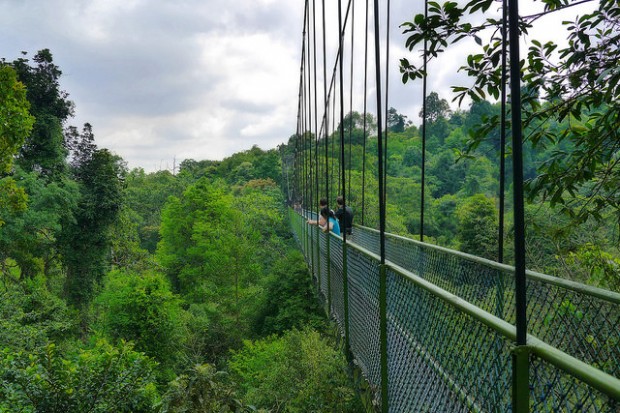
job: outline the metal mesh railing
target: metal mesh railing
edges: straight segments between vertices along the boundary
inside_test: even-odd
[[[348,338],[353,358],[375,391],[377,402],[381,405],[382,384],[386,387],[389,412],[513,412],[513,356],[514,338],[511,273],[503,266],[463,254],[391,236],[386,246],[387,265],[383,271],[378,255],[372,251],[378,249],[378,233],[357,227],[346,245],[347,266],[344,274],[342,239],[335,236],[308,230],[303,217],[291,213],[292,227],[308,259],[313,250],[309,242],[317,242],[323,263],[330,254],[329,274],[321,268],[321,293],[331,304],[331,312]],[[529,305],[530,321],[529,356],[529,410],[536,412],[619,412],[620,388],[609,390],[620,381],[599,370],[617,372],[618,365],[611,365],[617,357],[618,324],[612,325],[610,320],[617,320],[618,306],[600,291],[580,288],[540,274],[530,273],[528,293],[533,294]],[[344,331],[346,308],[348,308],[348,331]],[[381,288],[385,288],[385,303],[379,298]],[[345,276],[348,283],[348,297],[344,297]],[[383,351],[387,362],[383,372],[381,363]],[[380,287],[381,271],[385,273],[384,287]],[[381,317],[381,305],[385,306],[385,318]],[[385,344],[381,340],[381,331],[385,331]]]
[[[528,307],[528,332],[567,353],[616,377],[620,377],[620,294],[618,294],[528,271],[527,301]],[[386,259],[479,307],[484,310],[512,324],[515,323],[514,268],[470,255],[386,233]],[[377,254],[379,247],[379,231],[356,226],[353,242]]]

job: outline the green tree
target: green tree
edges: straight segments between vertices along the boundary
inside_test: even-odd
[[[98,341],[92,349],[81,350],[78,354],[62,355],[58,347],[51,344],[36,352],[13,352],[7,349],[0,352],[0,411],[40,412],[59,413],[95,411],[99,412],[140,413],[152,412],[160,399],[154,381],[154,362],[142,354],[133,350],[131,344],[121,343],[117,348],[103,341]]]
[[[197,364],[171,382],[163,399],[163,411],[169,413],[201,412],[206,413],[235,412],[268,412],[264,410],[257,410],[251,407],[247,407],[242,404],[228,379],[228,374],[223,371],[219,371],[211,364]]]
[[[60,238],[64,262],[67,269],[65,288],[65,292],[69,302],[75,305],[85,305],[92,297],[94,288],[101,280],[109,265],[110,242],[109,231],[116,220],[123,200],[123,182],[125,170],[122,160],[105,149],[99,149],[93,152],[92,157],[77,168],[74,173],[80,185],[81,195],[73,219],[64,225]]]
[[[34,119],[29,112],[30,105],[26,97],[26,92],[23,84],[17,80],[17,76],[14,69],[0,62],[0,228],[4,223],[4,218],[5,211],[16,211],[24,209],[26,199],[24,191],[17,187],[14,180],[7,176],[11,170],[14,156],[22,145],[32,129]]]
[[[65,146],[62,125],[69,117],[73,115],[74,105],[68,98],[68,94],[60,89],[59,80],[63,72],[54,64],[52,55],[49,49],[42,49],[33,57],[34,65],[32,66],[27,58],[19,58],[10,64],[16,71],[20,80],[27,87],[27,97],[31,105],[31,112],[36,119],[32,132],[27,138],[20,151],[18,162],[26,171],[36,171],[51,179],[58,175],[66,172],[66,157],[68,152]]]
[[[167,200],[171,196],[180,197],[187,185],[186,180],[178,177],[167,171],[159,171],[147,174],[140,167],[130,171],[126,176],[125,200],[128,210],[128,217],[135,226],[138,232],[140,247],[154,254],[160,239],[160,228],[162,213]]]
[[[246,341],[242,349],[233,353],[228,365],[234,381],[238,383],[240,396],[247,404],[283,412],[308,412],[312,411],[333,412],[358,412],[362,410],[360,401],[350,384],[347,373],[346,361],[343,355],[333,348],[328,341],[312,330],[293,330],[278,338],[274,336],[266,339],[252,342]]]
[[[394,107],[390,107],[388,111],[387,118],[387,124],[389,130],[396,133],[400,133],[404,131],[406,126],[408,126],[411,122],[407,120],[407,116],[400,114]]]
[[[28,207],[25,211],[11,212],[7,213],[7,222],[0,234],[0,261],[9,258],[14,259],[18,265],[21,278],[30,278],[42,274],[49,275],[56,270],[60,264],[58,245],[58,237],[62,229],[62,225],[71,219],[79,197],[79,191],[75,182],[63,178],[56,181],[49,182],[40,178],[39,174],[35,172],[26,172],[16,165],[14,176],[19,184],[19,188],[28,196]]]
[[[460,243],[460,250],[475,255],[490,259],[497,259],[497,215],[493,200],[481,194],[478,194],[465,199],[463,203],[457,208],[458,224],[457,236]]]
[[[429,123],[435,123],[441,120],[446,120],[450,116],[451,112],[450,107],[448,103],[445,99],[440,98],[437,92],[431,92],[426,98],[426,119],[424,119],[424,113],[422,109],[418,115]]]
[[[265,294],[261,297],[261,301],[255,316],[257,320],[253,323],[255,331],[263,335],[280,334],[288,330],[295,328],[301,329],[305,326],[320,327],[324,325],[324,318],[316,296],[313,290],[306,264],[301,253],[294,251],[289,251],[283,258],[276,262],[265,288]]]
[[[107,275],[102,292],[97,298],[96,303],[103,331],[106,335],[115,342],[119,340],[132,341],[135,345],[136,350],[141,351],[160,363],[163,369],[172,369],[178,361],[183,347],[185,316],[181,306],[180,298],[172,293],[165,276],[146,272],[139,275],[132,272],[122,271],[112,271]],[[171,373],[164,371],[163,375]]]
[[[535,147],[555,146],[544,163],[539,165],[537,176],[529,182],[527,187],[531,199],[541,197],[558,206],[577,222],[584,222],[589,217],[600,219],[608,207],[617,212],[620,208],[620,192],[616,190],[620,184],[619,152],[620,110],[620,73],[617,69],[620,51],[616,46],[619,8],[616,0],[599,0],[594,10],[563,22],[566,32],[567,45],[562,48],[552,41],[544,43],[535,39],[530,40],[521,64],[522,100],[522,114],[525,138]],[[495,3],[491,0],[474,0],[463,4],[451,2],[431,5],[427,18],[420,13],[410,22],[402,23],[407,35],[406,46],[410,51],[426,41],[428,54],[431,58],[446,50],[448,46],[469,38],[475,38],[482,49],[469,55],[462,70],[473,78],[473,85],[467,87],[457,86],[453,88],[459,101],[468,96],[475,102],[490,96],[498,99],[501,86],[501,20],[486,18],[477,25],[472,25],[470,16],[480,12],[485,13]],[[540,25],[557,11],[582,3],[575,0],[544,0],[545,13],[520,17],[518,31],[525,33],[536,24]],[[494,116],[477,128],[474,139],[479,142],[485,140],[489,131],[496,130],[500,122],[499,116]],[[411,64],[407,59],[400,59],[404,82],[424,76],[423,69]],[[491,32],[490,41],[483,44],[479,36],[485,29]],[[563,124],[562,129],[558,131],[548,125]],[[564,150],[561,145],[569,141],[571,150]]]

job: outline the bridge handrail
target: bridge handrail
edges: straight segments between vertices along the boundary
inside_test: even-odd
[[[620,304],[620,293],[615,292],[596,287],[530,270],[526,270],[526,274],[527,278],[533,279],[584,294],[605,300],[615,304]],[[386,233],[386,236],[398,239],[415,244],[424,248],[432,249],[460,257],[469,261],[478,263],[498,270],[504,273],[514,275],[515,267],[505,264],[459,251],[433,244],[423,242],[396,234]],[[362,230],[379,234],[378,230],[372,228],[354,224],[354,227]]]
[[[445,329],[467,340],[467,348],[482,350],[485,344],[495,343],[499,346],[496,350],[489,346],[490,355],[485,350],[483,355],[474,358],[460,367],[470,366],[475,372],[488,374],[487,380],[497,379],[502,381],[498,388],[508,390],[510,386],[504,373],[500,376],[496,377],[498,370],[479,370],[487,368],[502,369],[502,362],[508,354],[526,351],[528,355],[527,361],[534,376],[530,377],[530,389],[534,409],[548,409],[550,405],[558,407],[562,400],[554,397],[569,397],[573,407],[580,408],[582,402],[591,403],[584,405],[599,411],[613,411],[620,399],[620,379],[599,367],[595,359],[592,365],[587,363],[588,359],[583,361],[551,344],[533,334],[527,334],[527,346],[515,347],[516,333],[516,327],[511,320],[506,320],[482,308],[444,288],[423,276],[386,259],[384,269],[389,275],[391,293],[388,302],[395,299],[384,319],[388,323],[391,333],[390,352],[397,351],[395,346],[401,346],[403,338],[409,341],[408,347],[403,347],[400,351],[408,348],[415,352],[416,361],[421,356],[434,372],[433,374],[444,382],[444,386],[451,389],[461,402],[468,406],[468,410],[483,411],[491,406],[505,408],[510,401],[502,398],[501,393],[493,397],[492,401],[483,401],[490,389],[480,388],[484,392],[477,395],[471,391],[478,391],[477,385],[471,386],[454,367],[450,358],[446,359],[446,353],[438,350],[433,341],[428,342],[429,332],[425,330],[418,331],[415,323],[424,322],[425,317],[436,315],[435,310],[428,307],[429,300],[415,291],[426,291],[426,296],[435,298],[444,304],[437,308],[454,308],[446,313],[444,309],[437,315],[448,314],[444,320],[444,325],[440,322],[437,326],[431,329]],[[378,386],[383,382],[383,377],[377,377],[376,345],[371,342],[360,342],[360,331],[364,331],[369,327],[371,332],[376,330],[376,318],[367,321],[372,325],[360,324],[360,313],[363,321],[368,316],[358,311],[372,311],[378,304],[373,294],[377,293],[375,282],[377,276],[376,267],[381,261],[381,257],[376,253],[359,244],[348,240],[355,241],[355,229],[352,238],[347,238],[346,249],[342,238],[331,233],[327,234],[311,231],[298,214],[297,219],[293,215],[294,228],[301,246],[309,250],[304,250],[308,255],[313,244],[318,247],[314,250],[312,260],[317,259],[326,252],[325,236],[332,239],[331,245],[335,248],[336,255],[332,255],[331,260],[326,264],[321,260],[321,267],[314,267],[313,272],[319,282],[319,290],[333,299],[343,299],[338,297],[344,293],[339,283],[348,283],[344,277],[347,273],[346,265],[338,262],[346,256],[350,266],[354,265],[352,259],[358,262],[357,269],[351,269],[352,273],[345,278],[353,277],[350,282],[356,282],[353,286],[357,303],[348,317],[346,312],[342,314],[342,302],[332,302],[331,310],[340,324],[341,328],[346,329],[344,322],[351,317],[356,317],[348,322],[355,324],[355,334],[356,349],[362,353],[354,354],[356,358],[361,357],[360,361],[369,374],[368,378],[371,385]],[[589,295],[613,304],[618,304],[618,295],[604,290],[530,271],[527,275],[533,279]],[[398,237],[409,242],[413,242],[423,247],[429,247],[445,253],[453,254],[467,260],[477,262],[485,266],[490,266],[504,273],[514,273],[514,269],[510,266],[431,244],[422,243],[405,237],[390,234],[387,236]],[[455,320],[461,320],[460,316],[455,317],[449,314],[462,314],[471,321],[457,329],[449,328]],[[327,291],[325,283],[321,289],[320,279],[326,277],[325,273],[321,273],[322,269],[326,269],[328,274],[330,265],[332,273],[331,289],[327,280]],[[568,383],[572,380],[586,386],[603,396],[594,396],[595,393],[582,393],[587,387],[581,387],[574,389]],[[393,396],[397,398],[397,403],[405,403],[409,396],[398,396],[398,388],[390,387]],[[357,225],[357,230],[369,230],[378,235],[378,231]],[[475,325],[484,325],[490,333],[483,333]],[[394,380],[402,380],[402,376],[391,370],[390,374],[395,374]],[[402,367],[402,359],[395,358],[392,362]],[[400,295],[400,291],[412,291],[415,295]],[[485,338],[475,339],[477,334],[492,334]],[[368,308],[360,307],[360,299],[365,301]],[[497,360],[498,366],[485,364]],[[604,346],[614,345],[609,342],[600,342]],[[410,310],[407,303],[417,303]],[[615,337],[613,330],[604,334],[611,334],[610,338]],[[410,395],[412,390],[408,386],[406,394]],[[469,331],[464,337],[459,331]],[[389,353],[396,357],[403,357],[402,351],[400,355]],[[374,246],[373,238],[366,238],[371,240],[369,245]],[[451,343],[448,348],[458,351]],[[605,410],[600,410],[600,406],[607,406]],[[495,337],[499,342],[489,341]],[[360,276],[365,271],[370,271],[365,275]],[[422,314],[422,319],[414,314]],[[473,328],[473,330],[463,330],[463,328]],[[310,256],[306,255],[311,266]],[[390,382],[386,375],[386,383]],[[605,397],[611,398],[605,402]],[[405,372],[412,372],[408,368]],[[488,357],[501,357],[497,359]],[[402,368],[393,366],[389,368]],[[571,396],[558,396],[563,394]],[[509,369],[511,366],[503,366]],[[361,292],[360,287],[364,286]],[[361,297],[360,292],[364,293]]]

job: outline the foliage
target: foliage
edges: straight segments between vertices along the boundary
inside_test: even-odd
[[[30,132],[35,119],[29,112],[30,105],[26,97],[26,92],[23,84],[18,81],[16,73],[11,67],[4,65],[0,65],[0,138],[0,173],[4,174],[9,172],[12,164],[13,156],[19,149]]]
[[[459,221],[457,233],[460,244],[460,250],[489,259],[496,259],[497,255],[497,221],[495,203],[484,195],[478,194],[464,200],[463,204],[457,207],[457,214]]]
[[[160,238],[159,234],[162,211],[169,196],[180,197],[187,185],[182,178],[175,177],[168,171],[158,171],[147,175],[141,167],[130,171],[126,177],[125,202],[131,212],[128,217],[134,224],[138,232],[140,247],[154,254]],[[184,163],[181,164],[182,172]]]
[[[11,170],[14,155],[16,154],[31,130],[35,119],[29,113],[30,104],[26,98],[26,92],[23,84],[18,81],[16,72],[10,67],[0,63],[0,227],[4,224],[5,208],[9,212],[23,210],[25,206],[25,195],[12,178],[6,176]]]
[[[171,292],[167,281],[163,275],[145,272],[139,275],[131,272],[118,270],[110,272],[106,277],[104,287],[96,302],[96,306],[100,315],[102,328],[105,335],[114,341],[132,341],[137,349],[161,363],[163,368],[173,368],[178,359],[180,351],[183,345],[184,335],[184,315],[179,297]]]
[[[522,100],[524,135],[536,148],[553,147],[539,168],[537,176],[528,183],[529,197],[533,199],[540,197],[559,207],[576,222],[584,222],[590,217],[601,219],[606,208],[620,209],[620,198],[617,190],[620,178],[619,158],[620,104],[617,35],[620,19],[620,8],[616,0],[601,0],[593,11],[563,23],[566,28],[568,44],[563,48],[552,42],[543,43],[533,39],[521,64]],[[482,24],[474,26],[468,17],[487,10],[494,2],[490,0],[473,0],[462,6],[457,2],[429,3],[428,18],[420,14],[415,16],[413,21],[403,23],[404,33],[408,35],[405,46],[410,50],[423,42],[427,42],[429,57],[435,57],[450,45],[472,37],[483,47],[481,53],[471,53],[462,69],[475,81],[472,87],[452,87],[459,102],[467,95],[475,102],[486,98],[487,94],[497,99],[501,85],[501,20],[486,18]],[[519,22],[519,31],[524,34],[539,20],[556,11],[581,2],[575,1],[545,0],[545,13],[522,17]],[[491,116],[475,130],[471,147],[475,148],[500,124],[499,116]],[[407,59],[400,59],[404,82],[423,76],[423,70],[410,63]],[[494,30],[490,42],[483,44],[479,36],[486,29]],[[548,126],[554,124],[561,124],[559,131]]]
[[[125,169],[121,159],[113,155],[105,149],[99,149],[94,151],[91,158],[87,160],[76,169],[74,173],[80,185],[81,196],[74,214],[73,220],[66,224],[61,235],[62,250],[67,272],[65,291],[70,303],[78,306],[86,304],[92,297],[95,286],[99,283],[107,268],[107,260],[109,253],[110,241],[108,232],[118,217],[122,202],[123,194],[123,181]]]
[[[274,264],[271,275],[266,285],[264,294],[258,308],[254,324],[254,330],[264,336],[276,333],[280,334],[294,328],[300,329],[307,325],[315,328],[324,327],[324,318],[316,296],[313,290],[306,264],[302,254],[296,251],[290,251]]]
[[[154,362],[142,354],[133,350],[131,344],[121,343],[117,348],[101,340],[91,349],[81,350],[78,354],[62,355],[54,344],[50,344],[38,351],[32,353],[24,352],[13,352],[7,349],[0,352],[0,411],[40,412],[59,413],[98,412],[125,412],[129,413],[152,412],[154,407],[158,402],[158,394],[153,381]]]
[[[20,58],[11,63],[18,75],[19,80],[26,86],[28,100],[30,104],[32,114],[36,119],[31,134],[27,138],[19,153],[18,163],[27,171],[37,171],[47,178],[52,180],[66,172],[66,164],[65,159],[68,153],[64,143],[62,125],[69,117],[73,115],[74,105],[68,98],[68,94],[60,89],[59,81],[62,71],[54,64],[52,55],[49,49],[42,49],[33,58],[33,66],[27,58]]]
[[[170,197],[162,213],[161,240],[158,246],[157,255],[159,261],[166,270],[175,291],[188,295],[192,294],[196,299],[207,293],[204,281],[214,281],[219,277],[225,277],[234,258],[230,253],[230,249],[237,241],[234,223],[240,219],[238,213],[232,206],[232,197],[223,191],[223,187],[203,177],[184,192],[181,198]]]
[[[566,265],[569,267],[567,272],[570,274],[571,278],[580,281],[588,281],[594,284],[616,292],[620,292],[620,259],[607,252],[601,250],[599,246],[588,243],[579,248],[576,252],[570,252],[566,260]]]
[[[13,259],[19,267],[21,279],[43,274],[48,275],[60,265],[58,253],[58,237],[62,229],[62,225],[71,219],[79,198],[79,190],[75,182],[65,178],[61,178],[51,182],[41,179],[37,172],[26,172],[16,165],[14,176],[18,182],[18,186],[28,197],[27,209],[23,211],[7,213],[8,220],[0,234],[0,260]]]
[[[47,288],[43,277],[29,278],[18,284],[5,277],[3,279],[3,287],[0,287],[0,341],[2,347],[15,351],[23,350],[28,352],[45,345],[50,341],[60,341],[71,336],[76,330],[75,321],[65,302],[50,292]]]
[[[254,412],[266,412],[262,410],[257,410],[251,406],[244,406],[238,398],[229,381],[226,372],[220,371],[210,364],[197,364],[170,383],[169,387],[164,397],[162,412],[169,413],[176,413],[197,412],[210,413],[233,412],[237,413]]]
[[[359,412],[361,408],[360,402],[350,385],[346,369],[346,362],[343,356],[315,331],[307,329],[302,331],[293,330],[278,338],[274,336],[254,342],[246,341],[242,349],[233,353],[229,363],[229,367],[233,378],[238,384],[242,400],[253,405],[282,412],[310,412],[314,411],[333,412]]]

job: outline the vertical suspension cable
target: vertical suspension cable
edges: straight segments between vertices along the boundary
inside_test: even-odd
[[[506,135],[506,100],[507,78],[507,14],[508,10],[507,0],[502,0],[502,27],[501,31],[502,41],[501,76],[501,97],[500,152],[500,171],[499,194],[499,216],[498,239],[498,262],[503,263],[504,259],[504,225],[505,203],[505,157]]]
[[[513,163],[513,181],[515,248],[515,286],[517,341],[517,345],[526,345],[527,337],[527,314],[525,264],[525,231],[523,185],[523,165],[522,142],[521,109],[520,78],[520,59],[518,17],[518,0],[509,0],[509,22],[511,105],[511,124]]]
[[[312,115],[313,117],[312,108],[312,63],[310,59],[310,52],[311,48],[310,43],[310,5],[308,0],[308,9],[307,18],[308,34],[306,37],[308,43],[306,57],[307,62],[306,65],[306,71],[308,76],[307,93],[307,97],[308,105],[307,109],[308,115],[308,123],[306,128],[308,148],[307,147],[308,167],[308,188],[310,209],[314,207],[314,188],[312,176],[313,171],[312,158]]]
[[[381,99],[382,95],[381,90],[381,72],[380,68],[381,60],[379,24],[379,0],[374,0],[374,17],[376,88],[377,110],[377,125],[378,175],[379,184],[378,191],[379,202],[380,262],[379,302],[380,334],[381,398],[381,409],[382,413],[387,413],[389,409],[388,396],[388,382],[387,337],[387,276],[385,264],[385,206],[384,175],[383,168],[384,164],[383,155],[383,127]]]
[[[326,23],[325,0],[322,0],[322,9],[323,49],[323,78],[324,94],[323,99],[325,108],[324,112],[325,126],[325,192],[326,199],[329,199],[329,163],[328,159],[329,149],[329,118],[327,88],[327,75],[326,62],[327,58],[326,45]]]
[[[340,56],[339,63],[339,80],[340,126],[339,134],[340,136],[340,147],[341,181],[341,191],[340,193],[343,198],[344,205],[346,205],[345,193],[346,191],[346,181],[345,158],[345,145],[344,122],[344,108],[345,110],[344,101],[344,42],[345,28],[343,27],[341,3],[341,0],[338,0],[339,10],[338,16],[339,24],[339,47],[340,51],[339,56]],[[341,235],[346,243],[346,229],[341,227]]]
[[[427,37],[425,34],[424,38],[423,55],[423,94],[422,117],[422,144],[421,167],[421,193],[420,216],[420,241],[424,242],[424,227],[425,205],[425,180],[426,158],[426,139],[427,107],[427,56],[428,52]],[[425,20],[428,20],[428,0],[425,0],[424,4],[425,6]]]
[[[384,190],[384,201],[387,205],[387,183],[388,149],[388,141],[389,129],[388,125],[389,97],[389,68],[390,36],[390,17],[391,13],[390,0],[387,0],[386,15],[387,24],[386,31],[386,73],[385,86],[386,84],[385,93],[385,107],[384,105],[385,113],[385,131],[384,146],[385,144],[384,155],[385,162],[384,171],[384,183],[385,181]]]
[[[354,65],[354,50],[355,8],[355,0],[350,0],[351,10],[351,42],[350,53],[351,57],[350,66],[350,92],[349,111],[349,131],[348,154],[348,192],[347,199],[350,199],[351,195],[351,182],[352,160],[352,142],[353,120],[353,87]]]
[[[381,265],[385,264],[385,209],[384,173],[383,169],[385,162],[383,158],[383,130],[382,107],[381,78],[381,71],[380,67],[381,63],[380,46],[379,19],[379,8],[378,4],[379,0],[374,0],[375,55],[375,68],[377,103],[377,132],[378,146],[377,144],[378,156],[379,212],[380,247]]]
[[[332,102],[332,128],[333,134],[331,144],[331,159],[332,169],[331,180],[334,181],[334,172],[336,175],[335,183],[333,186],[337,188],[336,194],[340,192],[340,181],[338,178],[340,175],[340,165],[336,161],[337,171],[333,161],[336,157],[335,153],[336,131],[336,99],[335,86],[334,88],[334,92],[332,95],[333,104]],[[328,200],[332,199],[331,195]]]
[[[313,40],[313,53],[314,69],[313,73],[314,77],[314,109],[315,117],[314,115],[315,159],[316,170],[315,175],[315,183],[317,200],[320,199],[319,184],[319,158],[318,154],[319,150],[319,141],[318,118],[318,105],[317,82],[317,62],[316,39],[316,0],[312,0]],[[316,201],[313,206],[318,203]],[[318,233],[318,225],[317,227],[317,235]]]
[[[302,200],[302,210],[307,210],[307,198],[305,182],[305,170],[306,166],[305,151],[305,112],[306,108],[305,103],[305,68],[306,50],[307,22],[307,0],[306,0],[304,8],[304,25],[302,43],[301,81],[300,88],[301,122],[300,125],[300,159],[301,165],[300,178],[300,189]]]
[[[368,64],[368,33],[369,11],[369,0],[366,0],[365,19],[365,40],[364,63],[364,81],[363,104],[363,146],[362,153],[363,151],[362,160],[362,192],[361,197],[362,201],[361,216],[361,226],[365,225],[365,186],[366,164],[366,153],[367,131],[367,86]]]

